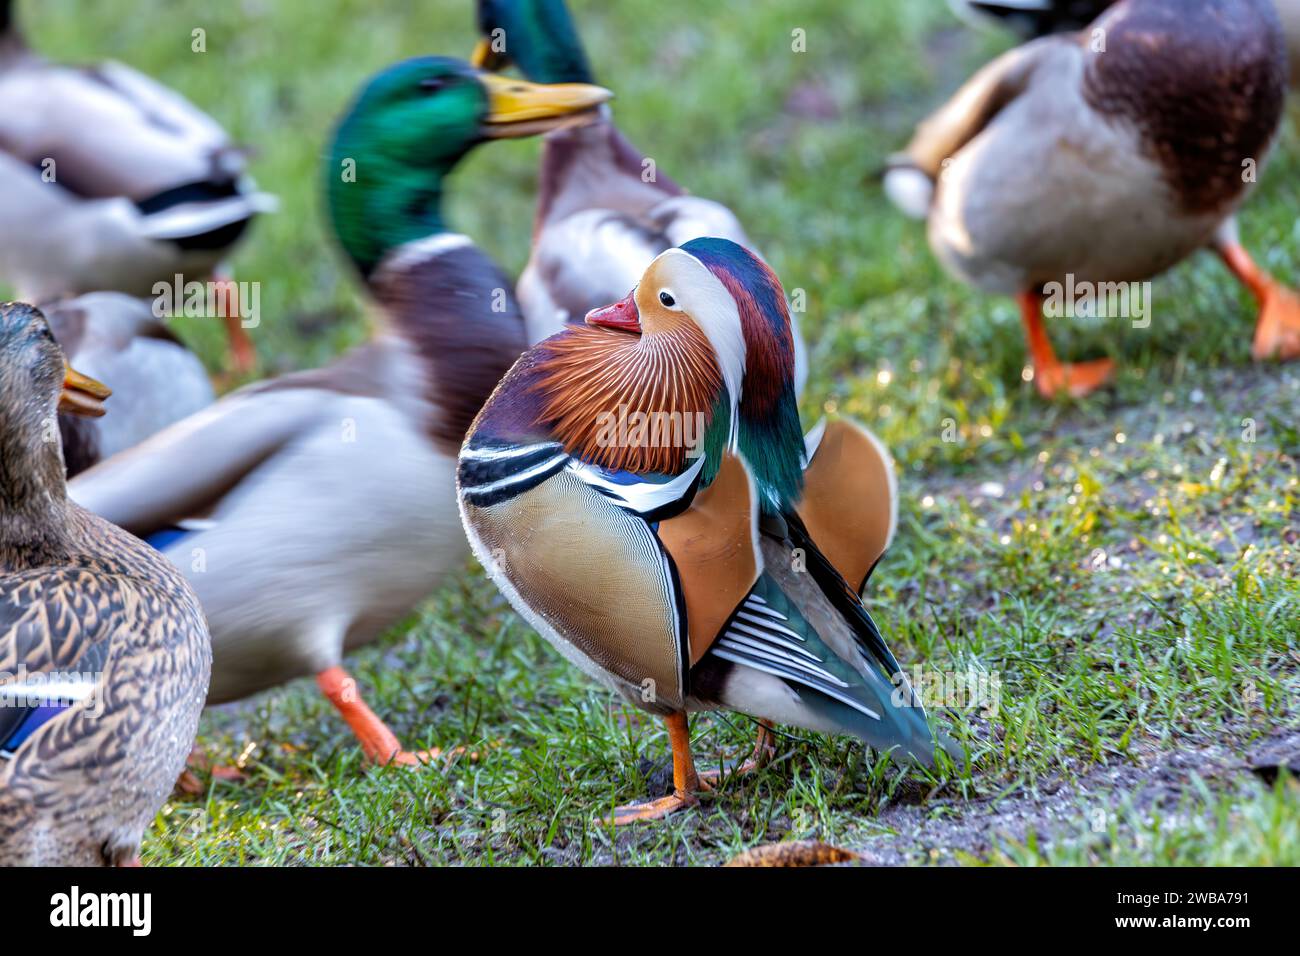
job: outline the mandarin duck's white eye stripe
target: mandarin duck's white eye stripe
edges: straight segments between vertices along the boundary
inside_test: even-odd
[[[690,314],[712,344],[733,408],[740,401],[746,361],[746,345],[738,307],[723,283],[696,257],[681,249],[669,249],[656,260],[671,283],[663,288],[670,291],[678,308]]]

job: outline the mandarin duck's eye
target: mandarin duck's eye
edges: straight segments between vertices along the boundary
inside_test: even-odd
[[[659,294],[659,300],[664,306],[670,308],[674,307],[676,303],[674,298],[668,291],[661,291]]]

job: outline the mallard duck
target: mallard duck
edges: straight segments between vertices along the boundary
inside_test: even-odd
[[[162,556],[138,540],[67,500],[60,445],[53,424],[57,408],[85,415],[102,415],[107,388],[65,366],[63,355],[41,313],[26,304],[0,303],[0,524],[0,753],[0,865],[120,865],[135,861],[143,833],[167,797],[194,740],[211,669],[209,636],[198,600],[179,572]]]
[[[624,295],[658,253],[696,237],[723,237],[754,249],[735,213],[720,203],[692,195],[663,172],[623,136],[606,109],[601,122],[552,132],[545,137],[539,177],[539,193],[530,258],[518,281],[517,294],[527,322],[530,342],[537,342],[571,323],[579,323],[588,311]],[[478,0],[478,25],[482,35],[471,61],[487,69],[503,70],[513,62],[528,79],[539,83],[595,82],[577,31],[563,0]],[[795,323],[796,383],[801,391],[807,374],[806,348]]]
[[[454,483],[456,455],[474,414],[525,346],[523,321],[502,272],[466,236],[447,231],[442,205],[446,177],[468,152],[486,139],[526,136],[590,117],[591,110],[611,95],[600,87],[572,84],[548,87],[481,74],[459,60],[421,57],[394,65],[370,80],[339,124],[326,160],[324,183],[334,232],[372,295],[383,328],[374,340],[329,366],[246,387],[129,451],[88,470],[70,485],[80,503],[139,535],[151,536],[191,579],[207,614],[213,634],[214,664],[210,703],[235,699],[311,673],[357,735],[366,756],[376,762],[416,763],[439,753],[410,753],[364,701],[341,664],[344,652],[372,640],[409,613],[467,553],[456,510]]]
[[[176,274],[204,280],[220,269],[256,214],[274,208],[274,198],[258,192],[247,174],[244,156],[217,123],[175,92],[118,62],[75,67],[51,62],[29,49],[13,17],[13,0],[0,0],[0,243],[0,280],[16,285],[20,295],[32,302],[96,291],[119,291],[138,296],[154,296],[156,283],[172,283]],[[223,313],[237,370],[248,371],[256,357],[234,302],[227,300]]]
[[[949,0],[955,11],[964,19],[992,21],[1006,25],[1026,39],[1080,29],[1091,23],[1117,0]],[[1287,45],[1292,87],[1300,85],[1300,0],[1273,0],[1281,21]]]
[[[66,414],[58,416],[68,477],[74,476],[99,461],[135,445],[170,424],[200,410],[215,401],[213,388],[202,362],[156,317],[146,301],[119,293],[101,292],[41,305],[42,309],[70,364],[95,378],[115,382],[114,415],[97,418]]]
[[[659,254],[626,299],[586,315],[587,327],[571,327],[527,351],[502,382],[475,421],[459,457],[458,489],[462,518],[475,553],[509,602],[571,662],[667,723],[674,759],[674,794],[614,811],[615,824],[658,817],[696,802],[695,793],[709,778],[694,769],[686,715],[690,711],[726,709],[823,732],[858,736],[873,746],[929,764],[936,745],[923,710],[857,594],[893,533],[896,497],[888,453],[868,433],[845,421],[831,422],[803,437],[795,399],[793,343],[784,293],[775,275],[756,255],[729,239],[705,238]]]
[[[1285,98],[1286,56],[1278,18],[1269,0],[1210,0],[1196,5],[1167,0],[1120,0],[1085,32],[1037,39],[1005,54],[978,72],[954,97],[921,125],[905,152],[893,158],[884,185],[903,211],[928,219],[929,244],[950,273],[984,290],[1018,295],[1039,393],[1085,395],[1109,380],[1114,368],[1108,359],[1068,365],[1057,360],[1043,325],[1044,287],[1103,289],[1150,278],[1209,244],[1262,303],[1252,350],[1255,359],[1300,357],[1300,299],[1257,267],[1238,239],[1233,215],[1273,143]],[[1092,40],[1094,33],[1104,36],[1104,54]]]
[[[975,22],[990,22],[1003,24],[1026,39],[1067,31],[1078,30],[1089,24],[1116,0],[949,0],[951,7],[961,18]]]

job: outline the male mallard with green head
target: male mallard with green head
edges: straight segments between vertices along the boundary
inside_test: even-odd
[[[67,368],[61,351],[41,313],[28,305],[0,303],[0,865],[122,865],[135,860],[143,833],[170,792],[190,752],[207,688],[211,658],[208,633],[198,599],[174,566],[146,544],[67,500],[56,409],[87,415],[102,415],[107,388]]]
[[[693,766],[686,715],[689,711],[726,709],[823,732],[847,734],[929,764],[936,745],[923,710],[857,594],[894,531],[896,498],[889,455],[868,433],[845,421],[822,425],[804,438],[795,401],[793,341],[783,289],[773,272],[753,253],[726,239],[704,238],[658,255],[628,297],[528,350],[482,410],[459,456],[458,488],[463,521],[476,554],[511,604],[573,663],[667,723],[674,756],[674,794],[615,811],[615,823],[658,817],[693,803],[704,778]]]
[[[364,279],[383,327],[375,339],[328,367],[250,386],[80,476],[70,487],[77,501],[139,535],[166,534],[165,552],[186,572],[201,599],[213,632],[214,666],[210,703],[235,699],[311,673],[375,762],[414,763],[432,754],[410,753],[364,702],[342,666],[344,652],[374,639],[406,615],[464,560],[465,544],[457,516],[454,483],[456,454],[475,413],[525,346],[523,322],[501,271],[468,237],[448,231],[442,210],[447,177],[465,155],[485,140],[536,134],[566,123],[587,121],[609,91],[579,83],[549,87],[483,74],[456,60],[427,57],[398,63],[369,80],[338,126],[323,174],[332,224],[345,253]]]
[[[978,72],[949,102],[922,124],[904,153],[894,157],[884,185],[893,200],[907,212],[927,219],[930,243],[941,262],[956,276],[985,290],[1018,295],[1038,389],[1043,395],[1086,394],[1108,381],[1114,368],[1108,359],[1067,365],[1057,360],[1043,325],[1044,286],[1134,282],[1150,278],[1210,244],[1262,304],[1251,353],[1256,359],[1300,357],[1300,298],[1258,268],[1238,240],[1234,216],[1273,143],[1285,99],[1287,66],[1282,31],[1270,0],[1210,0],[1192,4],[1167,0],[1120,0],[1082,33],[1044,37],[1011,51]]]
[[[691,195],[655,166],[651,176],[649,158],[627,140],[605,110],[599,123],[556,131],[545,136],[531,256],[516,286],[531,342],[536,342],[572,323],[580,323],[586,312],[621,296],[634,285],[650,261],[662,251],[701,236],[724,237],[753,250],[753,245],[733,212],[721,203]],[[478,0],[478,22],[482,37],[471,59],[478,65],[501,71],[513,63],[532,81],[542,83],[595,82],[577,31],[564,0]],[[795,325],[796,382],[800,391],[807,376],[805,345]]]
[[[156,282],[171,282],[178,273],[194,278],[208,278],[225,262],[257,213],[274,208],[274,198],[258,192],[247,174],[244,154],[214,120],[170,89],[118,62],[78,66],[50,62],[27,46],[13,15],[14,0],[0,0],[0,224],[0,279],[16,285],[21,296],[32,301],[99,291],[118,291],[141,297],[152,295]],[[250,370],[256,357],[236,310],[227,307],[223,313],[237,369]]]

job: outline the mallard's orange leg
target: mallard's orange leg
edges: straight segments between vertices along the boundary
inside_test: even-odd
[[[443,756],[444,752],[441,748],[419,751],[407,751],[401,748],[399,739],[368,706],[360,697],[355,681],[342,667],[334,666],[317,674],[318,686],[348,724],[358,739],[367,759],[378,765],[396,764],[410,766],[422,765]],[[464,747],[457,747],[445,753],[449,757],[464,753]]]
[[[775,756],[775,739],[772,733],[772,724],[768,721],[760,719],[757,739],[750,757],[732,768],[721,768],[702,771],[698,774],[701,784],[707,788],[711,788],[727,776],[740,775],[755,771],[766,765]]]
[[[1037,389],[1044,398],[1052,398],[1063,391],[1074,397],[1083,397],[1108,382],[1114,373],[1114,362],[1108,358],[1078,363],[1063,363],[1058,360],[1044,327],[1042,311],[1044,298],[1040,292],[1028,291],[1018,296]]]
[[[673,752],[674,776],[674,794],[656,800],[616,808],[613,817],[606,820],[617,826],[643,820],[655,820],[660,819],[678,810],[698,804],[699,799],[696,793],[700,786],[700,780],[695,770],[690,745],[688,720],[684,713],[675,713],[665,717]]]
[[[251,339],[243,325],[238,285],[234,282],[228,272],[223,271],[214,275],[215,296],[226,330],[230,352],[232,373],[237,376],[247,375],[253,371],[257,364],[257,355]]]
[[[1258,267],[1249,254],[1236,238],[1234,230],[1216,241],[1215,248],[1229,269],[1251,292],[1260,304],[1260,311],[1253,340],[1252,355],[1258,362],[1276,356],[1283,360],[1300,359],[1300,299],[1294,291],[1278,282],[1266,272]]]

